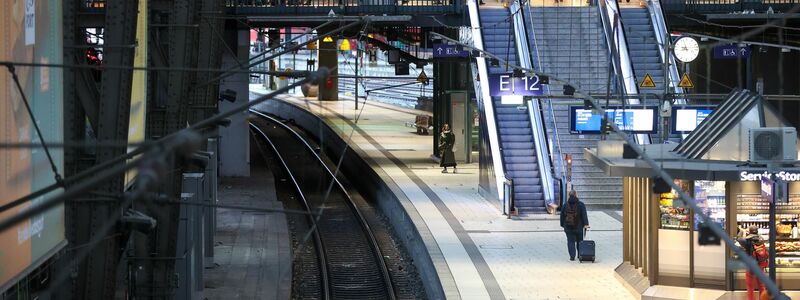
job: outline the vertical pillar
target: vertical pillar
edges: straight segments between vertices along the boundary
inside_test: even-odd
[[[268,32],[268,45],[269,49],[273,49],[279,47],[280,43],[280,33],[278,29],[270,29]],[[273,90],[277,89],[276,80],[275,76],[269,75],[269,89]],[[277,59],[273,59],[269,61],[269,71],[276,71]]]
[[[230,117],[231,123],[228,127],[219,127],[220,136],[219,145],[220,164],[219,166],[220,176],[249,176],[249,131],[247,119],[248,111],[243,111]],[[249,79],[247,73],[238,73],[223,79],[220,83],[220,90],[222,94],[228,94],[229,99],[221,101],[219,105],[220,112],[225,112],[249,101],[249,89],[248,85]],[[237,30],[235,33],[237,37],[237,42],[235,46],[237,58],[224,51],[222,55],[222,68],[226,69],[238,66],[237,59],[246,64],[249,58],[249,49],[248,42],[250,33],[246,30]]]
[[[318,100],[338,101],[338,63],[337,40],[326,41],[323,39],[319,44],[319,67],[327,67],[330,71],[330,76],[326,81],[319,85]]]

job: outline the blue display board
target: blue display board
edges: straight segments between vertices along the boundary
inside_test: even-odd
[[[625,131],[637,133],[656,133],[657,129],[657,115],[656,117],[657,109],[654,107],[610,107],[605,109],[609,120],[613,120],[619,128]],[[581,106],[572,106],[570,109],[570,128],[571,132],[592,134],[601,132],[601,127],[603,116],[593,114],[592,110],[585,109]]]
[[[671,132],[678,134],[691,132],[714,111],[714,107],[706,106],[688,106],[686,107],[673,107],[672,111]]]

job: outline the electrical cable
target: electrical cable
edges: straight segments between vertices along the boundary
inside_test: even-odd
[[[153,144],[158,146],[165,141],[175,137],[185,131],[196,130],[214,125],[218,122],[252,106],[259,104],[287,91],[290,89],[312,81],[318,83],[328,76],[328,70],[322,67],[320,70],[310,73],[310,76],[294,83],[236,107],[226,112],[217,114],[176,132],[170,134]],[[68,187],[72,184],[84,179],[124,161],[132,158],[147,151],[150,145],[144,145],[117,157],[85,170],[64,179],[64,183]],[[43,195],[62,186],[58,184],[53,184],[10,202],[0,207],[0,213],[14,207]]]
[[[45,139],[38,124],[36,117],[33,113],[24,91],[21,86],[18,76],[13,65],[9,64],[5,64],[6,68],[12,74],[12,78],[23,101],[26,109],[33,125],[39,138],[40,143],[43,145],[43,149],[50,164],[52,171],[54,174],[54,178],[57,184],[64,186],[63,180],[49,150],[45,143]]]

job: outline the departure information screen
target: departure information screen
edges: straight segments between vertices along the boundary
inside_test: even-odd
[[[606,109],[606,113],[609,121],[613,120],[620,129],[630,132],[643,133],[656,133],[656,108],[652,107],[637,107],[631,108],[611,107]],[[600,133],[603,116],[593,114],[592,110],[578,106],[574,106],[570,108],[570,129],[572,132],[585,133]]]
[[[672,129],[673,133],[685,133],[693,131],[701,122],[713,112],[714,107],[672,107]]]

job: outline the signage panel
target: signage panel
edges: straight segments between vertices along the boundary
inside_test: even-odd
[[[470,52],[462,49],[463,48],[457,45],[439,44],[433,44],[433,57],[436,58],[462,57],[469,57]]]
[[[542,84],[539,77],[535,75],[519,77],[515,77],[510,74],[489,74],[489,80],[490,96],[507,96],[511,95],[524,96],[538,96],[543,95],[543,91]]]
[[[800,181],[800,173],[795,172],[783,171],[776,172],[771,174],[767,171],[762,172],[740,171],[740,181],[760,181],[764,179],[777,179],[783,181]]]
[[[658,110],[654,107],[636,107],[630,108],[614,107],[610,107],[605,110],[609,120],[613,121],[619,128],[625,131],[639,133],[656,133],[657,128],[656,124],[657,120],[656,114]],[[570,108],[570,129],[572,132],[587,133],[600,133],[603,116],[593,114],[592,110],[585,109],[582,107],[574,106]]]
[[[691,132],[706,118],[714,111],[714,107],[706,106],[690,106],[688,107],[672,107],[672,117],[671,124],[672,132],[678,134]]]
[[[748,47],[739,47],[736,45],[722,45],[714,47],[714,59],[729,59],[748,58],[750,55],[750,51]]]

